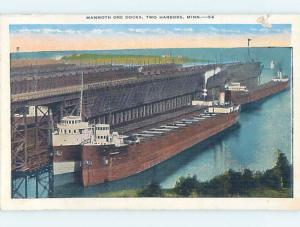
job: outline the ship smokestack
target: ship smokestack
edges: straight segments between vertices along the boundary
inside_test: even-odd
[[[225,103],[225,92],[223,91],[221,91],[219,95],[219,103],[220,105],[224,105]]]
[[[229,90],[225,90],[225,103],[231,103],[231,91]]]
[[[278,75],[279,79],[282,79],[282,72],[280,71],[278,71]]]
[[[202,87],[204,87],[202,91],[203,100],[206,100],[207,94],[207,79],[205,75],[204,80],[204,86]]]

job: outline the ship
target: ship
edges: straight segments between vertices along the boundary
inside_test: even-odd
[[[282,91],[288,88],[289,86],[289,79],[287,76],[283,76],[282,71],[278,69],[277,76],[275,77],[270,81],[262,84],[250,90],[245,86],[238,82],[231,82],[225,85],[225,90],[230,91],[231,95],[231,101],[236,104],[238,104],[244,106],[261,100],[265,98],[269,97]]]
[[[273,59],[270,63],[270,69],[274,69],[275,67],[275,65]]]
[[[163,119],[168,121],[183,117],[198,109],[191,105],[192,101],[200,95],[200,88],[203,84],[204,76],[207,80],[207,87],[208,93],[207,98],[211,99],[211,89],[217,90],[229,79],[244,83],[250,88],[256,85],[256,79],[262,65],[258,62],[236,62],[234,63],[223,63],[194,66],[187,66],[172,64],[162,64],[138,66],[112,66],[100,65],[96,66],[64,65],[49,65],[12,68],[11,91],[14,100],[18,100],[27,92],[43,92],[47,89],[58,89],[76,85],[76,94],[66,97],[68,101],[58,102],[54,99],[49,103],[43,101],[37,105],[29,101],[26,106],[20,105],[12,106],[11,110],[12,140],[12,160],[11,165],[13,171],[24,171],[38,169],[52,164],[52,159],[61,161],[54,161],[55,184],[60,184],[64,181],[69,182],[75,180],[73,177],[80,173],[81,152],[76,152],[77,147],[82,141],[78,141],[69,146],[70,152],[65,152],[60,156],[60,152],[53,152],[53,147],[48,145],[52,142],[52,132],[57,130],[57,124],[61,124],[65,116],[64,121],[78,121],[79,107],[77,103],[80,80],[80,72],[84,73],[85,82],[84,89],[84,120],[94,124],[102,122],[110,124],[110,128],[115,131],[127,134],[129,130],[142,126],[148,127],[149,123],[158,123]],[[75,116],[67,116],[71,113]],[[22,138],[26,138],[26,144]],[[72,174],[62,174],[72,172]]]
[[[53,163],[55,175],[71,172],[79,172],[83,186],[91,186],[109,181],[113,181],[121,179],[137,174],[163,162],[184,151],[188,148],[224,131],[237,123],[240,110],[240,105],[232,105],[230,101],[225,99],[221,99],[218,101],[202,101],[210,103],[193,115],[186,116],[173,122],[155,126],[155,127],[128,135],[122,135],[117,132],[111,132],[109,124],[92,124],[82,121],[81,116],[65,116],[57,126],[57,130],[53,134],[53,148],[54,152]],[[220,93],[220,97],[225,96]]]

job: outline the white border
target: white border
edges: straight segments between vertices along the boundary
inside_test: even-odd
[[[72,210],[83,209],[129,209],[133,210],[150,209],[238,209],[291,210],[300,209],[300,189],[299,185],[300,175],[299,167],[300,163],[300,156],[296,151],[300,149],[298,140],[300,127],[298,116],[300,116],[300,109],[297,101],[300,97],[299,87],[300,83],[300,77],[298,77],[300,70],[300,44],[299,40],[300,34],[300,16],[292,15],[272,15],[269,20],[270,23],[277,23],[292,24],[292,39],[294,70],[293,92],[294,104],[294,129],[293,139],[294,143],[293,147],[294,169],[294,198],[271,199],[259,198],[99,198],[49,199],[11,199],[10,196],[10,101],[9,56],[9,39],[8,28],[9,24],[69,24],[74,23],[78,24],[83,23],[94,24],[123,23],[141,23],[139,20],[86,20],[84,15],[63,16],[57,15],[45,15],[15,16],[9,15],[0,17],[1,23],[1,44],[1,63],[0,69],[1,71],[0,97],[1,109],[0,121],[1,129],[1,174],[1,199],[0,203],[3,209],[10,210],[19,210],[62,209]],[[245,24],[255,24],[257,19],[260,15],[215,15],[215,19],[189,20],[188,23],[223,24],[234,23]],[[188,21],[176,20],[166,20],[162,21],[156,20],[143,20],[142,23],[162,23],[169,24],[173,23],[180,24],[184,24]],[[137,15],[135,14],[120,14],[123,15]],[[166,14],[169,15],[181,15],[179,14]]]

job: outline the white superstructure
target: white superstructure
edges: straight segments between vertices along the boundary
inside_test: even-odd
[[[110,133],[110,124],[101,124],[91,125],[87,122],[83,122],[79,116],[67,116],[62,118],[61,122],[57,125],[57,129],[52,135],[53,142],[53,146],[58,146],[77,145],[81,144],[86,145],[112,145],[119,146],[124,145],[123,140],[124,136],[118,134],[118,132],[114,132]]]
[[[124,136],[119,134],[118,132],[114,132],[110,133],[110,125],[108,124],[96,124],[93,128],[94,133],[91,140],[87,145],[114,145],[117,147],[124,145]]]
[[[63,146],[80,145],[87,146],[91,145],[95,146],[105,146],[110,145],[118,147],[122,146],[126,146],[123,140],[124,136],[120,135],[116,132],[110,133],[110,124],[90,124],[87,122],[83,121],[82,113],[83,85],[83,73],[81,76],[81,84],[80,105],[79,116],[69,115],[62,118],[60,122],[56,125],[56,129],[52,134],[52,144],[54,148],[54,154],[59,157],[63,155],[65,149],[68,153],[68,148]],[[73,160],[62,160],[58,159],[56,162],[55,158],[53,164],[53,169],[54,175],[59,175],[76,172],[80,170],[81,162]]]
[[[211,106],[216,105],[220,102],[217,100],[210,100],[206,101],[202,100],[192,100],[192,105],[195,106]]]
[[[270,69],[274,69],[275,65],[273,59],[270,63]]]
[[[208,113],[215,113],[228,114],[235,111],[239,111],[240,107],[240,105],[236,106],[230,105],[226,106],[214,106],[208,107]]]
[[[111,145],[120,146],[124,144],[123,140],[123,136],[120,135],[116,132],[110,133],[110,124],[100,124],[92,125],[82,120],[82,110],[83,88],[83,74],[81,74],[81,86],[80,103],[80,107],[79,116],[70,115],[63,117],[56,127],[57,128],[52,134],[52,140],[53,146],[59,146],[78,145],[82,144],[89,145],[87,144],[98,145]]]
[[[76,145],[77,145],[85,143],[90,142],[93,132],[92,127],[89,126],[88,122],[84,122],[82,121],[80,116],[67,116],[62,118],[61,122],[57,125],[57,130],[54,131],[52,135],[52,140],[53,146]]]
[[[277,82],[285,82],[289,81],[289,78],[285,76],[284,77],[281,71],[278,71],[277,73],[277,77],[273,78],[272,81]]]
[[[239,82],[232,82],[230,83],[225,85],[225,89],[227,90],[234,91],[239,91],[248,92],[248,90],[246,86],[242,86]]]

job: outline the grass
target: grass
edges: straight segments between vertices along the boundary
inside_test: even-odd
[[[138,197],[138,194],[139,190],[135,189],[129,189],[125,190],[121,190],[119,191],[107,192],[98,194],[98,197],[108,198],[111,197]]]
[[[292,193],[291,189],[285,188],[278,190],[271,189],[265,188],[257,188],[259,189],[254,189],[250,191],[249,190],[248,196],[251,197],[271,198],[285,198],[292,197]]]
[[[241,195],[237,196],[233,195],[229,196],[223,196],[226,197],[249,197],[256,198],[254,197],[261,198],[288,198],[293,196],[291,196],[292,194],[291,189],[285,188],[278,190],[271,189],[267,188],[257,188],[252,190],[251,190],[245,195],[241,196]],[[118,191],[101,193],[98,194],[98,197],[103,198],[110,198],[117,197],[130,198],[139,197],[138,193],[139,193],[140,189],[125,189],[127,190],[122,190]],[[173,198],[180,197],[175,193],[173,189],[162,189],[163,193],[163,198]],[[209,197],[213,197],[208,195],[203,195],[199,196],[195,194],[194,194],[189,197],[204,197],[202,198]]]
[[[63,60],[72,63],[79,63],[102,64],[128,64],[128,65],[132,64],[136,65],[159,64],[165,64],[172,63],[181,64],[186,63],[203,62],[207,62],[207,60],[203,59],[188,58],[183,56],[172,56],[166,55],[166,56],[144,55],[124,55],[90,54],[75,54],[73,55],[65,56],[61,59]]]
[[[123,190],[110,192],[100,193],[99,192],[98,197],[106,198],[113,197],[125,197],[123,198],[130,197],[139,197],[138,193],[142,190],[140,189],[127,189]],[[178,197],[174,191],[173,189],[162,189],[163,193],[163,197],[170,197],[170,198],[174,197]]]

